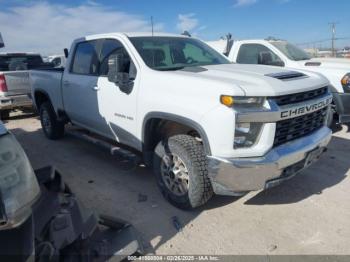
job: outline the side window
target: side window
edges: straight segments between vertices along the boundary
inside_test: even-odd
[[[74,59],[73,64],[71,70],[72,73],[88,75],[97,75],[98,73],[99,64],[98,55],[98,48],[97,41],[87,41],[89,42],[84,42],[77,44],[75,51]]]
[[[105,39],[103,42],[100,58],[100,64],[99,75],[102,76],[107,76],[108,72],[108,60],[110,56],[110,55],[119,53],[123,54],[124,59],[123,64],[123,72],[128,73],[130,74],[130,78],[132,79],[136,77],[136,68],[131,59],[129,55],[123,45],[119,41],[112,39]]]
[[[244,64],[254,64],[275,65],[282,65],[282,60],[273,52],[268,48],[263,45],[259,44],[244,44],[240,47],[237,58],[237,63]]]

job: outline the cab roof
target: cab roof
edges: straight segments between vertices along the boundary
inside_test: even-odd
[[[118,36],[137,37],[149,37],[153,36],[160,37],[172,37],[187,38],[189,37],[184,35],[178,34],[164,33],[154,32],[152,35],[152,32],[111,32],[113,33],[108,33],[92,35],[86,36],[86,38],[96,38],[110,36]]]

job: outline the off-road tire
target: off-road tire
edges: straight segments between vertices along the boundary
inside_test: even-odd
[[[47,138],[53,140],[57,140],[63,137],[64,135],[64,123],[58,120],[55,112],[50,102],[44,102],[40,107],[39,114],[40,112],[40,117],[42,128],[44,133]],[[48,120],[49,126],[44,122]]]
[[[202,144],[193,137],[188,135],[175,135],[159,142],[155,149],[153,163],[153,167],[157,179],[157,183],[164,197],[175,206],[182,209],[192,209],[200,206],[206,203],[212,196],[213,192],[210,180],[208,176],[208,167],[206,155]],[[161,162],[166,153],[166,152],[178,155],[187,167],[189,176],[189,188],[186,195],[178,196],[171,192],[164,183],[161,172]]]
[[[1,110],[0,113],[0,120],[5,120],[9,119],[10,115],[10,110]]]

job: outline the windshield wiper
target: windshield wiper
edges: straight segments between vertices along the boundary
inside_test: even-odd
[[[155,68],[156,70],[163,71],[173,71],[180,70],[185,68],[185,66],[180,66],[178,67],[163,68]]]

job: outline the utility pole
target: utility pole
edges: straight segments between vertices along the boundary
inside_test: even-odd
[[[151,16],[151,22],[152,34],[152,38],[154,34],[154,29],[153,16]]]
[[[336,36],[335,38],[336,34],[336,25],[339,23],[335,22],[332,22],[328,24],[331,26],[332,32],[332,56],[335,57],[336,55],[335,44]]]

